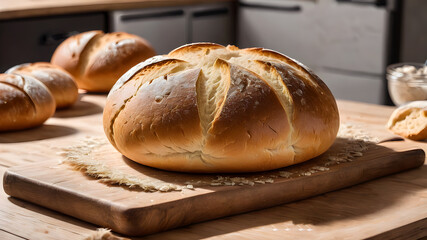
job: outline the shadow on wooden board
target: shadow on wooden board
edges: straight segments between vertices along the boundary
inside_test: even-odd
[[[79,100],[73,105],[69,108],[64,109],[60,109],[56,111],[53,117],[58,118],[68,118],[84,116],[102,113],[103,109],[103,107],[94,103],[85,101],[83,100]]]
[[[43,124],[43,125],[36,127],[28,129],[16,131],[4,132],[0,132],[0,143],[13,143],[28,142],[48,139],[66,136],[71,135],[77,133],[77,130],[74,128],[60,125],[48,124]]]
[[[40,206],[23,200],[12,197],[7,197],[8,201],[12,204],[19,207],[24,208],[37,213],[65,222],[81,227],[87,228],[88,229],[95,230],[98,228],[97,226],[87,222],[83,222],[80,220],[76,218],[66,215],[60,213]]]

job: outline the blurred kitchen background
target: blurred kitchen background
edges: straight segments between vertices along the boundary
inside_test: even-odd
[[[28,62],[49,61],[54,50],[65,38],[80,32],[92,30],[102,30],[106,32],[123,31],[139,35],[149,41],[159,54],[164,54],[177,47],[186,43],[205,41],[219,43],[225,45],[232,44],[241,48],[250,47],[263,47],[278,51],[298,60],[308,66],[323,79],[337,98],[380,104],[392,104],[388,94],[385,76],[387,64],[401,62],[415,62],[424,63],[427,57],[427,0],[264,0],[216,1],[202,0],[150,1],[149,5],[141,3],[147,0],[119,1],[113,2],[100,0],[76,1],[67,8],[68,1],[56,1],[55,6],[49,5],[50,0],[40,1],[21,0],[9,1],[0,0],[0,71],[3,72],[14,65]],[[82,6],[75,6],[81,2]]]

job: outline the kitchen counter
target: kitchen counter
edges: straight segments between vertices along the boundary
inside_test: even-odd
[[[51,0],[40,0],[36,1],[32,0],[15,0],[11,1],[2,1],[0,5],[0,20],[52,15],[56,15],[88,12],[107,11],[123,9],[132,9],[154,7],[159,7],[198,4],[224,2],[229,2],[233,0],[67,0],[63,1]]]
[[[392,239],[396,238],[418,239],[427,235],[427,165],[416,169],[395,174],[351,187],[303,200],[270,208],[204,222],[148,236],[147,239],[308,239],[359,239],[363,238]],[[9,167],[59,158],[58,153],[82,139],[104,135],[101,125],[102,111],[105,101],[105,95],[81,94],[80,101],[71,109],[59,111],[41,127],[18,132],[0,133],[0,176]],[[95,233],[98,227],[82,221],[16,198],[10,197],[1,189],[0,194],[0,239],[81,239]],[[357,123],[374,124],[381,130],[394,108],[391,107],[339,100],[338,103],[341,115],[341,121],[345,123]],[[393,143],[410,148],[421,148],[427,151],[427,142],[417,142],[406,140]]]

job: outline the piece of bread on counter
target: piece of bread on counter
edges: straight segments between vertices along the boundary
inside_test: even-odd
[[[77,101],[78,97],[78,89],[76,84],[71,75],[64,70],[60,67],[46,62],[39,62],[35,63],[28,63],[15,66],[6,71],[6,73],[22,75],[28,75],[33,77],[42,82],[49,89],[53,96],[55,100],[57,109],[69,107]]]
[[[138,36],[122,32],[104,33],[101,31],[90,31],[71,36],[59,45],[52,56],[51,63],[60,66],[70,73],[74,78],[79,88],[92,92],[108,92],[121,75],[138,63],[147,59],[155,55],[155,51],[146,40]]]
[[[0,74],[0,131],[20,130],[40,125],[55,113],[55,101],[52,95],[45,85],[39,81],[27,75]]]
[[[137,65],[122,76],[109,93],[103,115],[104,130],[109,140],[116,149],[128,158],[145,165],[166,170],[189,172],[250,172],[270,170],[302,162],[322,154],[331,146],[335,139],[339,126],[339,115],[335,99],[326,85],[304,65],[280,53],[260,48],[239,49],[234,46],[226,47],[211,43],[196,43],[177,48],[165,56],[157,56]]]
[[[402,106],[398,107],[391,115],[387,124],[388,129],[394,133],[403,137],[413,140],[422,140],[427,139],[427,101],[414,101]]]

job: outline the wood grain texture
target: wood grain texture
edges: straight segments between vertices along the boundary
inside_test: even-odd
[[[426,217],[426,192],[427,184],[424,176],[427,172],[427,167],[423,166],[422,168],[398,174],[361,184],[352,187],[311,198],[262,210],[193,225],[178,229],[147,236],[143,239],[270,239],[363,239],[373,237],[377,239],[389,239],[388,236],[393,236],[397,239],[419,239],[427,234],[426,229],[419,225]],[[404,225],[408,228],[400,228]]]
[[[420,222],[427,217],[427,166],[397,174],[304,200],[265,209],[204,222],[147,236],[143,239],[267,239],[323,239],[333,237],[337,239],[358,239],[379,236],[409,236],[408,239],[427,235],[425,228],[420,227]],[[44,127],[10,133],[0,133],[0,164],[1,174],[9,167],[32,163],[45,162],[50,159],[58,159],[58,153],[63,148],[77,143],[88,136],[104,136],[100,126],[102,109],[106,96],[82,94],[80,103],[71,109],[59,112],[46,122],[47,127],[51,125],[73,129],[72,133],[46,133]],[[0,190],[0,230],[9,232],[28,239],[80,239],[94,231],[98,227],[33,204],[9,196]],[[343,101],[338,101],[342,122],[357,122],[374,127],[370,132],[378,133],[381,139],[392,136],[383,128],[388,116],[394,108]],[[412,148],[427,148],[427,142],[402,141],[386,143],[391,148],[402,151]],[[111,186],[113,192],[110,197],[122,201],[126,201],[113,193],[123,191],[123,187]],[[87,178],[90,185],[106,187],[103,183]],[[78,175],[85,178],[83,174]]]
[[[68,0],[64,1],[46,0],[41,1],[25,0],[15,0],[13,1],[2,1],[0,5],[0,19],[9,19],[29,17],[55,15],[77,13],[107,11],[129,9],[133,9],[155,7],[178,6],[184,5],[201,4],[221,2],[229,2],[233,0],[151,0],[122,0],[118,1],[114,0]]]

